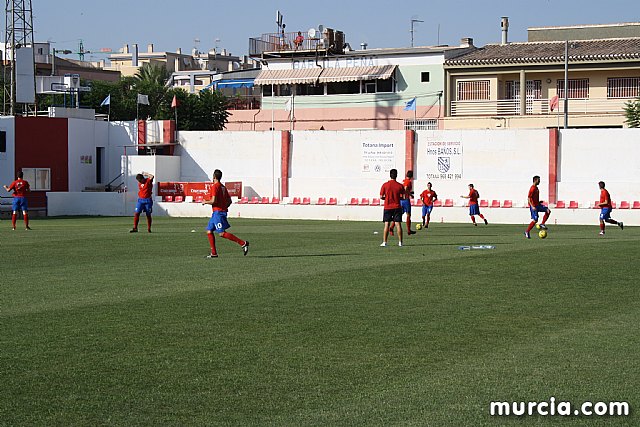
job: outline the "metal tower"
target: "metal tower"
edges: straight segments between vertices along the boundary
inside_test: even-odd
[[[30,105],[35,106],[35,67],[32,4],[31,0],[6,0],[5,15],[5,51],[2,63],[3,67],[4,88],[3,109],[3,114],[16,115],[18,104],[23,104],[23,111],[27,111]]]

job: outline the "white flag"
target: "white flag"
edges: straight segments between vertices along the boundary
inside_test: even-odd
[[[149,105],[149,102],[148,95],[138,94],[137,97],[137,103],[140,104]]]
[[[292,109],[292,104],[291,99],[290,99],[286,101],[285,106],[285,110],[287,111],[291,111]]]
[[[102,102],[100,105],[101,106],[111,105],[110,104],[110,93]]]

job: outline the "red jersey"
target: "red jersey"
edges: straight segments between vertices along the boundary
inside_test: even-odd
[[[30,190],[30,186],[28,182],[18,177],[9,187],[9,191],[13,191],[13,197],[26,197],[26,195]]]
[[[402,184],[405,189],[405,198],[409,199],[410,198],[412,197],[413,193],[413,188],[412,179],[408,178],[405,178]]]
[[[139,191],[138,193],[138,197],[144,199],[148,199],[152,197],[153,182],[153,178],[147,178],[144,183],[142,183],[138,182]]]
[[[600,207],[603,208],[612,208],[612,205],[610,195],[607,189],[601,189],[600,198]]]
[[[395,180],[391,179],[382,185],[380,192],[380,196],[384,199],[384,206],[383,206],[385,210],[398,209],[400,208],[400,201],[405,193],[404,186]]]
[[[212,211],[218,211],[227,212],[228,208],[231,204],[231,198],[225,186],[223,186],[220,182],[216,182],[210,187],[209,196],[209,200],[212,200],[215,196],[215,200],[212,206]]]
[[[437,199],[437,195],[435,191],[426,189],[420,194],[420,198],[424,201],[423,202],[426,206],[430,206],[433,205],[433,201]]]
[[[471,189],[469,193],[469,203],[470,205],[474,204],[478,204],[479,194],[477,190],[475,189]]]
[[[534,185],[532,185],[529,191],[528,196],[528,201],[530,204],[532,203],[534,207],[539,205],[540,204],[539,197],[539,191],[538,186]]]

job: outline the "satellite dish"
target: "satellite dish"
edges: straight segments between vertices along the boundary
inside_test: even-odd
[[[316,37],[316,32],[315,28],[310,28],[308,31],[308,37],[312,39]]]

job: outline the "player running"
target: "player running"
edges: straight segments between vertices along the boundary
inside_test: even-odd
[[[414,195],[412,178],[413,180],[413,173],[410,169],[406,174],[406,178],[404,179],[402,184],[404,189],[404,198],[400,202],[403,214],[406,214],[406,218],[407,232],[408,235],[416,234],[416,231],[411,231],[411,199]]]
[[[220,235],[220,237],[230,240],[239,244],[242,248],[244,257],[248,254],[249,246],[249,241],[245,241],[226,231],[230,226],[227,219],[228,208],[232,202],[228,192],[225,186],[220,181],[222,177],[222,171],[216,169],[213,174],[213,184],[209,191],[209,199],[202,203],[203,205],[208,204],[212,206],[212,215],[206,228],[207,236],[210,244],[211,252],[205,257],[209,259],[218,257],[215,241],[214,231]]]
[[[138,233],[138,228],[139,220],[141,212],[145,212],[146,216],[148,233],[151,233],[153,200],[152,199],[152,192],[154,175],[144,171],[136,175],[136,179],[138,183],[139,190],[138,195],[138,199],[135,210],[134,217],[134,225],[130,233]]]
[[[475,219],[475,215],[478,215],[484,221],[485,225],[488,225],[488,221],[480,212],[478,202],[479,196],[479,192],[475,189],[473,183],[468,185],[469,190],[469,194],[466,196],[462,195],[461,197],[469,200],[469,214],[471,218],[473,225],[478,226]]]
[[[540,177],[536,175],[533,178],[533,184],[530,188],[528,195],[528,203],[530,210],[532,220],[529,225],[524,234],[527,239],[530,239],[530,232],[538,221],[539,217],[538,213],[543,212],[545,213],[539,228],[543,229],[547,229],[546,223],[549,217],[551,212],[548,207],[543,205],[539,198],[539,191],[538,186],[540,183]]]
[[[383,243],[379,246],[383,247],[387,246],[388,235],[392,224],[395,225],[399,241],[399,246],[402,246],[403,239],[401,222],[402,220],[402,210],[400,202],[405,194],[405,191],[403,185],[396,181],[397,175],[397,169],[390,169],[390,180],[383,184],[380,191],[380,198],[384,200],[383,213],[384,230],[383,233]]]
[[[430,220],[430,216],[433,208],[434,201],[438,199],[436,192],[432,190],[432,183],[428,181],[427,185],[427,189],[423,191],[420,195],[423,205],[422,210],[422,227],[428,228]],[[426,217],[426,222],[424,221]]]
[[[16,180],[12,182],[9,186],[4,185],[5,190],[9,192],[13,191],[12,212],[12,229],[16,230],[17,215],[19,210],[23,212],[23,217],[26,230],[32,230],[29,226],[28,207],[26,196],[30,191],[30,186],[28,182],[23,179],[23,171],[18,171]]]
[[[602,209],[599,217],[600,225],[600,231],[599,235],[604,236],[605,234],[605,222],[616,225],[622,230],[624,226],[623,223],[615,220],[610,217],[612,209],[612,205],[611,198],[609,192],[605,188],[605,182],[600,180],[598,184],[600,189],[600,200],[598,206]]]

